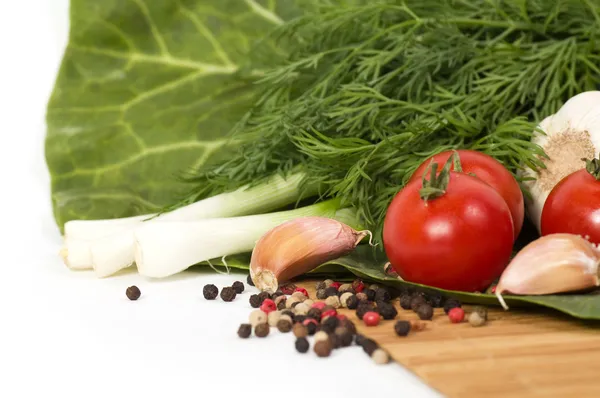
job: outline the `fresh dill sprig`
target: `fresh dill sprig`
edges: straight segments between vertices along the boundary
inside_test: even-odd
[[[324,197],[337,196],[345,204],[353,206],[380,238],[382,223],[388,203],[425,158],[442,150],[453,148],[471,148],[493,155],[514,173],[522,166],[539,167],[543,151],[530,141],[537,124],[543,118],[557,111],[568,98],[583,91],[596,89],[600,81],[600,6],[596,0],[420,0],[336,1],[309,1],[306,14],[279,27],[272,33],[288,50],[285,56],[270,54],[265,48],[258,48],[254,55],[261,66],[278,59],[276,66],[265,71],[258,83],[263,93],[256,106],[236,127],[232,137],[244,142],[230,159],[208,169],[200,170],[187,180],[193,184],[189,194],[178,206],[247,184],[259,184],[274,173],[303,172],[308,182],[325,186]]]

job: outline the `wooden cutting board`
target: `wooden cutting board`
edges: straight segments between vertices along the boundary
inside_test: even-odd
[[[600,398],[600,322],[584,322],[549,311],[528,312],[515,310],[505,311],[500,308],[489,310],[487,324],[481,327],[473,327],[466,321],[460,324],[452,324],[442,310],[437,308],[432,321],[426,321],[426,330],[411,333],[405,337],[396,336],[393,327],[395,320],[383,321],[376,327],[366,327],[351,310],[339,310],[355,322],[359,332],[377,341],[390,355],[394,360],[404,366],[446,397],[508,398],[517,397],[553,397]],[[419,320],[414,312],[401,309],[395,299],[398,315],[395,319]],[[304,281],[296,284],[307,288],[311,297],[315,297],[314,282]],[[464,305],[467,314],[472,306]]]

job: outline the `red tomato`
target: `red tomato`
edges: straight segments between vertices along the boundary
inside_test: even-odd
[[[422,187],[421,180],[410,183],[396,195],[388,208],[384,223],[383,239],[386,255],[397,273],[404,279],[408,281],[445,289],[465,291],[482,291],[500,275],[510,260],[514,240],[513,223],[509,207],[497,191],[477,178],[462,173],[450,172],[449,184],[441,196],[425,201],[420,198],[419,192]]]
[[[590,241],[596,244],[600,244],[600,182],[586,170],[582,169],[565,177],[553,188],[545,202],[541,217],[541,234],[546,235],[554,233],[569,233],[584,236],[588,236]]]
[[[457,150],[463,171],[466,174],[473,173],[476,177],[485,182],[497,190],[504,199],[508,205],[513,218],[514,228],[514,235],[516,240],[521,230],[524,219],[524,200],[523,195],[518,183],[514,177],[499,161],[488,155],[477,151],[469,150]],[[423,174],[432,159],[439,165],[438,170],[440,170],[454,151],[450,150],[432,156],[420,165],[410,178],[409,182],[422,178]]]

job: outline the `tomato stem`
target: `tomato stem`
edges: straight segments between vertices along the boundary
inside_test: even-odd
[[[600,161],[596,158],[590,160],[586,158],[582,158],[581,160],[586,162],[586,168],[587,172],[591,174],[596,180],[600,180]]]
[[[454,170],[458,172],[462,172],[462,168],[458,154],[455,150],[452,155],[447,160],[439,174],[437,173],[438,165],[435,161],[431,161],[423,175],[422,182],[422,187],[419,191],[420,198],[425,201],[437,198],[445,194],[449,182],[450,176],[451,166],[454,166]],[[430,174],[429,180],[425,179],[428,174]]]

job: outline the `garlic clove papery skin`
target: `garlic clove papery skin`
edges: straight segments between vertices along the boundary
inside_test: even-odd
[[[301,217],[282,224],[274,228],[261,237],[257,243],[252,253],[250,267],[250,275],[256,287],[262,291],[275,292],[278,288],[279,284],[310,271],[326,262],[350,253],[368,233],[364,231],[358,232],[347,225],[333,219],[322,217]]]
[[[496,294],[505,308],[507,308],[501,297],[501,293],[507,293],[521,295],[540,295],[562,293],[583,290],[599,286],[599,278],[600,250],[593,244],[580,236],[571,234],[550,234],[537,239],[526,246],[514,257],[502,274],[496,288]]]
[[[587,91],[572,97],[555,114],[547,116],[538,126],[544,133],[536,131],[532,139],[533,143],[539,145],[551,159],[542,159],[546,169],[542,169],[536,172],[527,166],[517,174],[521,177],[533,180],[523,182],[524,187],[531,193],[531,198],[526,198],[526,214],[541,234],[541,214],[546,200],[552,189],[561,179],[574,172],[584,168],[586,164],[580,158],[594,158],[600,151],[600,91]]]

